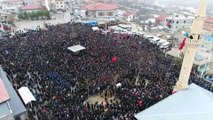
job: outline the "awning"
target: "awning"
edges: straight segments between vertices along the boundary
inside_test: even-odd
[[[86,49],[86,48],[80,45],[75,45],[67,48],[69,49],[67,50],[71,50],[73,52],[78,52],[82,50]]]
[[[18,91],[21,97],[25,104],[27,104],[32,101],[36,101],[36,100],[32,93],[29,89],[28,87],[20,87],[22,88],[18,89]]]

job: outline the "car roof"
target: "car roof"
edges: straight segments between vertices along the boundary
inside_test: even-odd
[[[166,43],[168,41],[164,39],[159,39],[161,40],[157,42],[160,43]]]
[[[170,44],[170,42],[166,42],[161,45],[161,46],[165,46]]]
[[[158,37],[153,36],[155,37],[151,40],[156,41],[161,39]]]

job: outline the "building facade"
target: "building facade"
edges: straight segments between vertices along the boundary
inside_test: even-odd
[[[20,12],[27,12],[28,13],[33,12],[37,12],[43,10],[45,10],[45,7],[40,5],[34,4],[30,4],[28,5],[27,5],[20,7]]]
[[[189,16],[178,15],[174,15],[172,16],[166,17],[165,22],[165,27],[169,29],[171,32],[175,32],[182,29],[188,28],[192,25],[194,18],[195,17]]]
[[[56,9],[57,10],[65,10],[65,1],[63,0],[56,0],[55,3],[56,7],[55,5]]]
[[[96,4],[88,5],[86,8],[87,13],[87,17],[91,18],[100,19],[109,19],[116,18],[118,15],[117,9],[118,9],[117,5],[110,4],[106,4],[98,3]]]
[[[134,14],[131,12],[126,12],[124,13],[123,14],[123,18],[127,20],[129,22],[133,20],[134,18]]]

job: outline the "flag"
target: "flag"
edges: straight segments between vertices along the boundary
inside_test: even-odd
[[[114,56],[113,58],[112,56],[111,62],[114,63],[116,62],[118,58],[116,57],[118,56]]]
[[[4,31],[3,26],[3,25],[0,21],[0,30]]]
[[[11,29],[11,27],[7,24],[3,24],[3,29],[7,31],[10,31]]]
[[[143,100],[138,100],[138,101],[137,105],[139,106],[143,106],[142,105]]]
[[[186,37],[184,37],[183,41],[180,46],[179,49],[180,50],[182,50],[185,45]]]

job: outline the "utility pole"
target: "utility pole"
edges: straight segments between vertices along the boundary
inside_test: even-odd
[[[200,44],[201,38],[201,34],[204,21],[206,15],[207,1],[208,0],[200,0],[198,11],[197,15],[196,15],[192,25],[191,32],[191,39],[187,38],[186,43],[186,49],[182,65],[179,77],[179,79],[176,84],[173,90],[175,92],[183,90],[188,88],[188,82],[190,75],[194,60],[195,55],[198,47]]]

